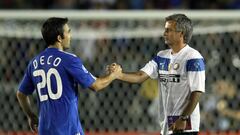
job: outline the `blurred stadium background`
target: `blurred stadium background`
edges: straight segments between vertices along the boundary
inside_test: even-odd
[[[40,29],[43,21],[52,16],[69,17],[72,31],[72,47],[69,51],[78,55],[83,61],[88,70],[97,76],[104,75],[104,71],[107,64],[114,62],[120,63],[125,71],[134,71],[138,70],[142,67],[160,50],[168,48],[163,42],[162,35],[164,28],[164,18],[173,13],[184,13],[192,19],[194,23],[194,32],[190,45],[200,51],[206,60],[206,93],[203,97],[200,104],[201,110],[201,134],[240,134],[240,71],[240,10],[217,10],[215,9],[232,9],[240,7],[232,7],[225,3],[225,8],[219,4],[211,5],[211,1],[207,8],[213,8],[214,10],[182,10],[182,8],[197,9],[204,7],[195,7],[183,2],[177,5],[171,3],[165,7],[169,10],[164,10],[156,5],[149,9],[161,9],[159,10],[130,10],[133,9],[146,9],[146,2],[142,8],[133,8],[130,3],[124,5],[124,1],[121,9],[130,9],[128,10],[87,10],[83,11],[73,10],[42,10],[45,9],[60,9],[65,7],[51,6],[44,0],[36,7],[37,1],[33,1],[28,4],[17,5],[15,0],[1,0],[0,5],[1,9],[38,8],[38,10],[0,10],[0,123],[0,135],[24,135],[31,134],[25,116],[18,105],[15,93],[22,78],[27,64],[36,54],[45,49],[46,46],[41,37]],[[87,135],[157,135],[159,130],[156,119],[157,99],[157,83],[153,80],[148,80],[141,85],[137,84],[132,84],[116,81],[103,91],[98,93],[93,92],[89,90],[80,90],[79,99],[79,108],[81,120]],[[108,3],[103,6],[100,0],[97,5],[85,5],[79,1],[78,7],[69,6],[64,8],[79,9],[110,9],[118,7]],[[36,95],[34,95],[32,100],[35,104],[32,105],[37,113],[36,99]],[[120,1],[110,0],[108,2],[118,2]],[[238,5],[239,0],[233,1]],[[172,6],[176,10],[170,10]],[[16,3],[12,5],[7,2]],[[187,1],[191,4],[191,0]]]

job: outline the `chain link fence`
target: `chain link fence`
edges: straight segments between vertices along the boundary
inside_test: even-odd
[[[71,42],[71,49],[69,51],[79,56],[83,61],[85,66],[93,75],[98,76],[104,75],[106,65],[116,62],[121,64],[124,71],[137,71],[156,55],[158,51],[168,48],[164,43],[161,35],[155,34],[163,32],[163,20],[150,20],[140,21],[136,20],[132,21],[126,20],[122,21],[118,20],[110,20],[106,21],[102,20],[90,20],[86,21],[76,20],[70,22],[70,26],[73,32],[73,38]],[[199,50],[205,59],[206,67],[206,92],[201,100],[201,131],[234,131],[239,130],[240,124],[240,91],[240,78],[239,74],[240,66],[240,30],[236,29],[231,31],[215,32],[209,29],[204,32],[195,32],[189,45]],[[158,95],[156,80],[148,80],[142,84],[131,84],[119,81],[115,81],[103,91],[96,93],[88,89],[84,90],[79,87],[79,108],[80,116],[83,126],[86,131],[147,131],[152,132],[159,131],[158,123],[156,119],[157,112],[156,108]],[[6,30],[7,32],[1,34],[0,39],[0,109],[0,130],[5,131],[28,131],[29,129],[26,117],[21,110],[19,106],[15,95],[27,65],[30,60],[41,51],[45,49],[46,45],[39,35],[42,21],[31,21],[25,20],[21,21],[7,20],[0,20],[1,27],[0,30]],[[35,103],[32,106],[37,113],[36,93],[31,100]],[[103,35],[91,34],[95,30]],[[194,21],[197,26],[200,21]],[[140,28],[144,33],[138,33]],[[234,115],[228,112],[234,112]],[[6,28],[1,26],[9,26]],[[159,31],[153,31],[154,29]],[[200,23],[205,24],[206,22]]]

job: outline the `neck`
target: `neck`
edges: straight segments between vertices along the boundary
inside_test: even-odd
[[[178,53],[180,50],[186,46],[186,44],[182,43],[180,44],[179,44],[171,46],[172,52],[172,54]]]
[[[63,51],[63,48],[61,44],[57,43],[53,44],[55,45],[49,45],[48,48],[56,48],[62,51]]]

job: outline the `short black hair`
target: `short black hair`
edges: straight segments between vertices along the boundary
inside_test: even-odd
[[[176,31],[181,32],[183,32],[184,38],[184,43],[189,43],[191,39],[193,30],[193,26],[192,22],[186,15],[182,14],[175,14],[171,15],[165,18],[165,21],[175,21],[176,23]]]
[[[44,40],[48,46],[51,45],[52,45],[57,41],[57,37],[59,34],[62,38],[64,37],[63,34],[64,33],[63,26],[68,23],[68,18],[62,18],[54,17],[50,17],[52,18],[47,19],[42,26],[41,32]]]

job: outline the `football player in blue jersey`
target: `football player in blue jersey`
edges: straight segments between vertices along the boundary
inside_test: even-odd
[[[89,88],[95,91],[99,91],[106,87],[115,79],[121,71],[121,69],[115,72],[109,74],[104,77],[96,78],[84,67],[80,58],[73,54],[65,52],[66,49],[70,48],[71,31],[69,27],[67,18],[60,18],[52,17],[45,21],[41,30],[43,38],[48,47],[30,61],[23,78],[20,84],[19,89],[17,92],[17,97],[21,107],[26,115],[28,119],[29,124],[32,131],[36,132],[40,135],[84,135],[82,127],[80,123],[78,111],[78,97],[77,84],[80,84],[84,88]],[[34,91],[36,90],[38,97],[38,103],[39,114],[38,118],[33,112],[30,105],[29,97]]]

